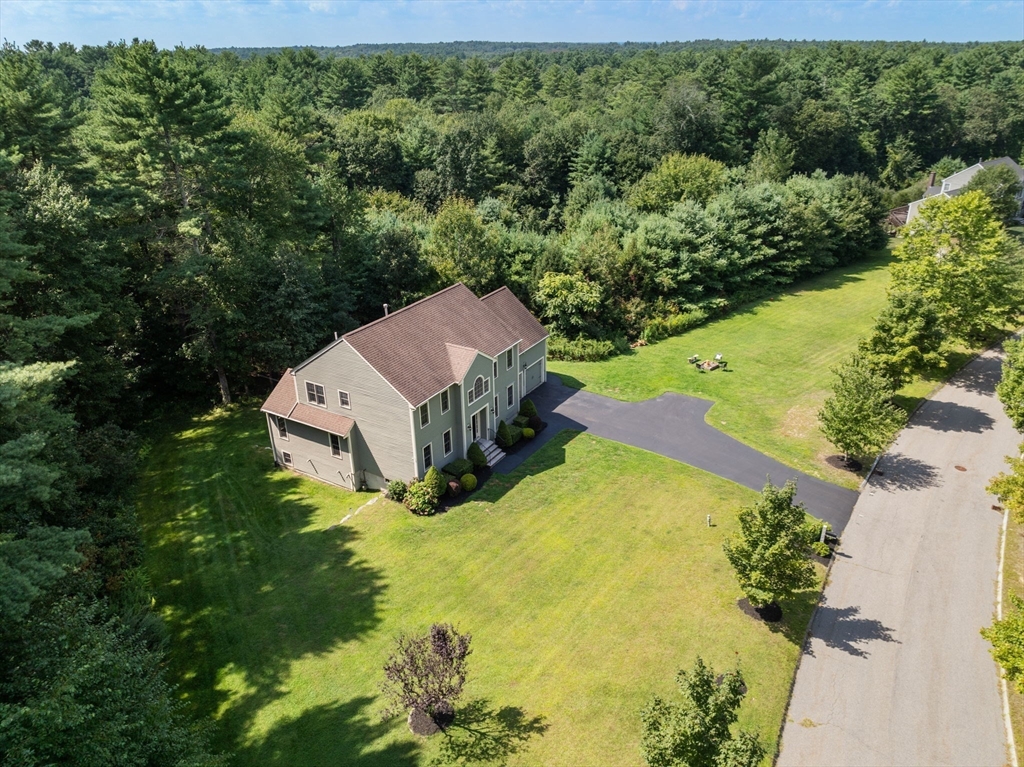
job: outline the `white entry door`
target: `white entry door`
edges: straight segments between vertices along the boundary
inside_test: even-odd
[[[486,414],[487,408],[485,407],[478,411],[471,417],[472,433],[473,442],[479,439],[486,435]]]

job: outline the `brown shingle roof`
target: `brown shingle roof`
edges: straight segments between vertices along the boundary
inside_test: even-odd
[[[299,402],[296,400],[294,378],[289,368],[282,377],[262,407],[262,411],[319,429],[346,437],[355,423],[354,419],[338,414],[332,413],[322,408]]]
[[[446,343],[445,345],[448,351],[452,375],[454,381],[461,381],[475,360],[478,354],[477,350],[462,346]]]
[[[534,345],[548,336],[548,332],[507,287],[503,287],[479,299],[490,309],[521,339],[520,352]]]
[[[453,361],[448,344],[476,350],[494,358],[521,339],[519,332],[505,323],[500,315],[460,282],[422,300],[346,334],[342,337],[411,404],[418,405],[458,380],[453,371]],[[464,363],[465,358],[459,353],[457,362]]]

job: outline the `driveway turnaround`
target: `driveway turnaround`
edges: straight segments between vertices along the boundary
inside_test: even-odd
[[[919,409],[879,465],[857,503],[819,607],[813,616],[786,719],[778,764],[784,766],[982,765],[1000,767],[1008,761],[997,668],[979,631],[993,620],[1002,515],[985,489],[989,479],[1004,468],[1003,456],[1015,453],[1018,437],[993,392],[1001,371],[999,355],[992,350],[973,362]]]
[[[712,405],[712,401],[672,393],[641,402],[624,402],[563,385],[556,375],[548,373],[548,381],[530,395],[549,428],[526,448],[499,463],[495,470],[502,473],[510,472],[558,431],[567,428],[590,432],[596,435],[648,450],[699,468],[760,492],[769,476],[777,486],[790,479],[797,479],[797,501],[804,503],[809,513],[830,523],[837,532],[841,532],[849,519],[857,497],[857,493],[799,472],[726,435],[705,422],[705,415]]]

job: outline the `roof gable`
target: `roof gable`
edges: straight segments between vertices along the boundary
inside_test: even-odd
[[[503,287],[479,299],[489,308],[508,326],[517,334],[522,343],[520,351],[530,347],[549,336],[548,332],[508,288]]]
[[[342,338],[412,405],[418,405],[448,386],[459,381],[472,361],[468,352],[479,352],[493,359],[522,339],[517,326],[526,322],[521,320],[512,328],[503,318],[509,311],[496,312],[488,302],[479,298],[461,282],[346,334]],[[509,292],[512,301],[520,302]],[[528,316],[528,311],[519,304]]]

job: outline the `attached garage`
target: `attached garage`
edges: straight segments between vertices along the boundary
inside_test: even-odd
[[[543,360],[538,360],[527,367],[525,373],[524,396],[536,388],[542,382],[543,364]]]

